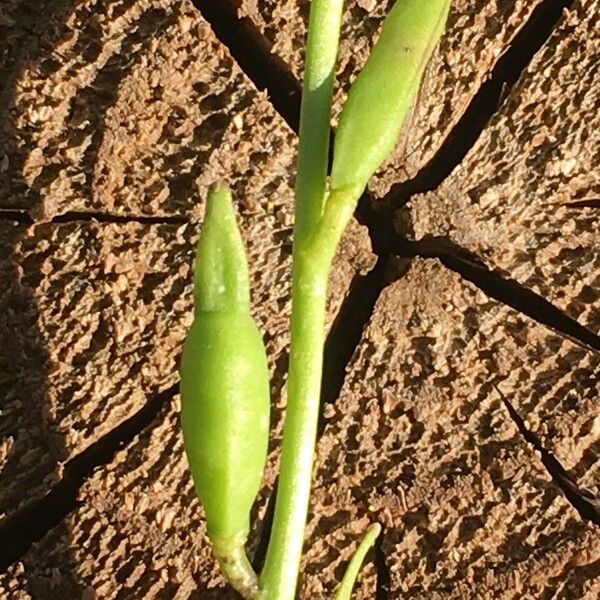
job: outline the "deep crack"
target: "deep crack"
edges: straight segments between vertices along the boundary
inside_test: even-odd
[[[354,277],[343,303],[330,329],[325,344],[321,396],[321,406],[334,403],[339,396],[345,380],[346,369],[362,337],[363,329],[372,317],[376,303],[382,290],[386,284],[386,273],[388,265],[388,257],[380,255],[375,266],[365,275],[358,275]],[[323,430],[325,425],[321,410],[320,434]]]
[[[494,385],[511,418],[514,422],[525,441],[529,444],[540,454],[542,463],[555,483],[562,491],[565,497],[583,519],[600,526],[600,499],[589,491],[580,487],[575,480],[562,465],[554,455],[543,446],[539,438],[527,428],[524,421],[504,394]]]
[[[256,547],[252,561],[252,566],[257,573],[262,572],[266,557],[273,524],[277,494],[278,478],[276,478],[273,488],[266,501],[266,506],[264,516],[255,534],[257,538]]]
[[[376,541],[374,548],[374,558],[377,575],[377,585],[376,589],[375,600],[387,600],[390,598],[391,576],[389,567],[387,563],[387,558],[384,549],[384,545],[385,529],[382,530]]]
[[[152,215],[116,214],[104,212],[86,211],[70,211],[57,216],[48,221],[43,221],[43,223],[61,224],[77,222],[90,222],[123,224],[132,223],[154,225],[182,225],[188,223],[189,219],[185,216],[175,215]],[[39,222],[32,218],[28,212],[24,210],[14,210],[0,209],[0,221],[10,221],[19,224],[30,225],[34,225]]]
[[[301,96],[301,86],[285,62],[271,51],[271,46],[250,18],[238,16],[239,0],[192,0],[194,5],[209,24],[217,37],[229,51],[247,77],[252,81],[258,90],[267,90],[271,104],[294,132],[298,133]]]
[[[413,242],[405,241],[402,253],[404,255],[438,259],[448,268],[476,286],[490,297],[516,310],[586,349],[600,353],[600,336],[573,318],[539,294],[527,288],[509,277],[489,268],[480,258],[446,238],[427,236],[423,239]]]
[[[78,455],[70,459],[65,465],[63,478],[43,497],[27,506],[0,526],[0,573],[4,571],[28,551],[35,542],[43,538],[47,533],[61,522],[77,507],[79,491],[84,481],[91,477],[94,469],[109,462],[117,451],[145,429],[157,418],[164,407],[178,391],[179,383],[157,395],[139,410],[92,444]]]
[[[596,208],[596,209],[600,208],[600,198],[596,198],[594,199],[590,199],[575,201],[566,204],[565,206],[569,208],[579,209],[588,208]]]
[[[19,224],[27,224],[25,225],[33,224],[34,222],[30,215],[26,211],[18,210],[4,209],[0,209],[0,221],[6,221],[13,222]]]
[[[118,215],[111,213],[96,212],[88,211],[71,211],[55,217],[51,221],[51,223],[66,223],[80,221],[96,221],[100,223],[129,223],[165,225],[171,225],[185,224],[189,222],[188,217],[177,215],[136,215],[130,214]]]

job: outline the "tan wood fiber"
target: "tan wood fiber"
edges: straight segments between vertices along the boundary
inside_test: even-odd
[[[9,126],[18,109],[23,111],[14,121],[21,129],[3,132],[18,149],[12,154],[1,197],[9,206],[27,208],[40,220],[68,211],[93,211],[101,220],[116,214],[126,217],[124,222],[98,222],[75,213],[69,223],[1,224],[0,287],[0,380],[4,389],[0,427],[0,522],[49,491],[63,477],[63,465],[146,405],[156,395],[176,384],[179,350],[192,317],[191,276],[203,197],[210,183],[227,178],[234,190],[251,266],[254,310],[267,342],[276,391],[281,388],[287,348],[290,293],[288,279],[291,262],[292,186],[295,138],[262,95],[246,79],[194,8],[186,2],[138,2],[73,3],[66,19],[73,36],[50,58],[44,53],[14,77],[19,98],[3,125]],[[353,224],[338,255],[330,293],[328,320],[334,319],[353,276],[367,271],[374,263],[364,228]],[[101,140],[95,162],[82,158],[90,148],[69,119],[76,106],[91,118],[104,117]],[[101,116],[94,94],[105,94],[96,81],[112,82],[118,65],[127,65],[128,75],[113,89],[114,99]],[[49,184],[21,194],[33,157],[56,176]],[[168,195],[159,199],[145,187],[151,170],[161,183],[179,181]],[[166,222],[125,222],[146,212],[155,217],[165,215]],[[25,126],[35,110],[45,111],[37,127]],[[101,123],[88,121],[81,126],[94,137]],[[161,101],[151,100],[147,90],[161,88]],[[81,140],[80,153],[70,153],[74,138]],[[15,172],[17,157],[24,156],[20,177]],[[49,15],[48,36],[56,24]],[[221,123],[217,136],[209,123]],[[181,215],[181,223],[168,221],[173,215]],[[55,75],[45,72],[50,61]]]
[[[413,177],[434,155],[462,115],[474,95],[489,76],[498,60],[541,1],[503,0],[454,0],[447,31],[429,67],[415,114],[409,119],[404,136],[396,151],[368,186],[378,197],[386,194],[392,185]],[[303,54],[310,2],[306,0],[241,0],[240,14],[249,16],[272,45],[272,51],[288,63],[296,77],[301,81]],[[349,0],[345,4],[344,20],[338,73],[342,88],[337,95],[337,111],[343,99],[343,92],[363,65],[376,38],[384,18],[394,1]]]

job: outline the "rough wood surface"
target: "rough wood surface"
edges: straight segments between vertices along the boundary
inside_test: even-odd
[[[547,299],[598,336],[600,327],[597,316],[600,281],[600,224],[597,209],[573,207],[576,202],[600,196],[600,91],[594,83],[600,72],[600,35],[594,18],[600,6],[596,0],[583,0],[576,3],[558,30],[532,63],[515,90],[466,159],[440,189],[414,199],[410,210],[414,235],[419,238],[435,236],[447,239],[482,258],[488,266]],[[581,403],[598,401],[598,368],[584,367],[574,355],[569,366],[585,388],[576,392],[570,381],[550,380],[537,390],[535,398],[541,421],[540,435],[550,450],[559,442],[554,435],[555,403],[578,397]],[[573,410],[573,438],[581,434],[576,423],[583,423]],[[596,337],[595,349],[600,348],[600,338]]]
[[[231,181],[247,212],[264,210],[267,197],[275,213],[282,210],[282,196],[288,196],[295,140],[262,95],[256,91],[190,3],[170,0],[141,0],[134,2],[51,2],[34,27],[40,43],[26,45],[16,61],[9,62],[1,103],[3,114],[0,203],[5,208],[28,208],[39,221],[71,211],[99,212],[121,215],[182,215],[193,211],[198,197],[217,176]],[[7,31],[6,47],[25,41],[23,31],[16,25]]]
[[[188,472],[179,429],[177,405],[174,401],[162,413],[152,427],[116,456],[114,461],[92,478],[81,492],[79,509],[75,511],[5,576],[4,591],[19,600],[26,598],[80,598],[88,600],[104,598],[232,598],[231,593],[225,590],[207,545],[203,541],[205,527]],[[217,593],[205,593],[209,588],[216,588]]]
[[[596,526],[582,519],[551,480],[538,455],[524,441],[493,386],[498,385],[543,444],[593,496],[600,497],[600,355],[578,346],[493,300],[435,264],[416,259],[408,274],[383,294],[353,362],[340,400],[331,411],[320,447],[315,506],[329,506],[327,516],[315,515],[311,528],[315,553],[329,549],[329,561],[345,546],[334,536],[339,525],[367,515],[386,524],[385,547],[391,579],[391,598],[597,598],[600,592],[600,532]],[[569,202],[597,197],[599,180],[598,86],[591,82],[597,80],[600,38],[596,23],[598,1],[582,0],[568,13],[465,161],[438,191],[418,198],[398,216],[398,227],[418,238],[458,243],[504,275],[534,290],[586,326],[592,335],[599,332],[600,223],[593,208],[567,208]],[[323,576],[307,581],[306,598],[322,588]]]
[[[411,119],[403,140],[380,174],[374,177],[369,188],[382,197],[392,185],[414,176],[434,155],[462,115],[474,95],[489,76],[499,58],[508,48],[513,38],[523,26],[541,0],[530,1],[514,0],[454,0],[448,28],[429,68],[416,111]],[[286,61],[298,79],[302,77],[303,50],[310,5],[310,1],[241,0],[240,14],[249,16],[272,45],[272,51]],[[346,3],[338,73],[344,87],[338,92],[338,107],[343,97],[342,92],[364,63],[385,17],[394,1],[352,0]]]
[[[191,320],[191,274],[202,196],[210,183],[225,177],[234,187],[251,266],[255,312],[266,338],[277,390],[283,383],[290,295],[287,273],[291,265],[292,178],[295,138],[262,96],[251,86],[193,8],[186,3],[108,3],[78,4],[67,22],[74,32],[59,69],[54,58],[57,84],[74,88],[63,98],[45,67],[48,57],[32,63],[17,77],[13,88],[21,90],[11,115],[22,109],[11,138],[16,148],[1,196],[8,206],[29,208],[39,219],[70,211],[125,215],[189,213],[192,224],[78,222],[25,225],[1,224],[0,336],[2,341],[0,375],[4,390],[0,428],[0,522],[49,490],[63,475],[63,464],[140,410],[149,400],[176,383],[179,349]],[[353,276],[370,268],[373,262],[366,233],[354,223],[338,255],[330,296],[329,319],[336,315]],[[89,135],[72,155],[73,136],[78,136],[67,116],[76,106],[89,113],[84,129],[100,140],[94,161],[89,162]],[[98,106],[89,94],[101,94],[97,80],[118,82],[99,136]],[[53,173],[53,178],[24,196],[20,192],[24,179],[33,185],[32,156],[41,169]],[[122,41],[113,47],[84,18],[90,10]],[[92,46],[98,56],[112,52],[112,68],[87,61],[77,71],[70,61],[88,59]],[[147,189],[149,168],[170,193],[157,197]],[[113,78],[117,64],[127,64],[130,72],[125,82]],[[32,110],[46,114],[37,128],[30,125]],[[149,102],[148,84],[161,91],[161,100]],[[123,38],[155,47],[135,50]],[[19,178],[14,170],[18,156],[24,157]],[[120,31],[125,22],[132,28],[129,33]],[[87,88],[77,79],[86,73]],[[156,32],[144,29],[156,21]],[[219,133],[214,135],[213,123],[220,123]]]
[[[597,83],[600,72],[600,35],[595,16],[600,6],[596,0],[582,0],[575,3],[561,25],[531,64],[515,89],[471,152],[436,192],[412,199],[410,214],[415,237],[444,236],[484,259],[488,264],[548,299],[597,333],[599,327],[593,325],[591,311],[600,298],[600,222],[597,209],[571,206],[600,196],[600,92]]]
[[[338,537],[342,524],[367,518],[385,525],[384,546],[391,574],[391,598],[595,598],[600,591],[600,529],[582,520],[549,477],[537,455],[523,440],[494,388],[497,384],[534,432],[551,431],[555,453],[580,484],[597,493],[600,474],[600,420],[598,416],[600,385],[590,376],[600,369],[600,359],[491,299],[433,261],[416,260],[406,275],[385,291],[353,360],[341,398],[328,413],[326,432],[320,442],[315,505],[307,560],[328,550],[324,563],[335,559],[348,541]],[[328,593],[334,584],[320,573],[306,582],[306,598],[326,584]],[[594,309],[594,325],[600,325],[600,310]]]
[[[378,567],[368,565],[356,598],[462,598],[595,600],[600,594],[600,530],[582,518],[557,487],[536,452],[524,440],[494,386],[509,398],[527,426],[591,494],[600,494],[600,356],[488,296],[433,259],[397,264],[398,280],[384,290],[352,360],[339,401],[326,409],[326,427],[319,444],[301,598],[329,598],[366,523],[378,520],[385,526]],[[177,171],[167,158],[175,150],[182,165],[199,150],[193,143],[197,105],[208,95],[206,113],[233,115],[189,172],[185,185],[205,189],[212,176],[229,176],[243,198],[240,209],[254,268],[256,312],[267,335],[277,387],[282,386],[289,293],[282,274],[289,268],[290,198],[294,139],[261,95],[255,92],[188,3],[124,0],[120,2],[51,3],[83,42],[65,52],[67,63],[89,46],[90,77],[111,51],[110,35],[133,38],[124,55],[133,59],[96,124],[83,126],[88,139],[104,123],[93,163],[69,131],[50,115],[39,128],[25,127],[28,102],[44,93],[44,70],[34,67],[55,45],[39,47],[22,77],[23,94],[16,96],[4,134],[21,162],[9,162],[0,197],[3,207],[25,207],[38,219],[76,211],[200,219],[197,200],[175,192],[159,197],[146,176],[146,165],[156,161],[161,183],[172,181]],[[160,390],[174,382],[173,367],[190,308],[189,272],[194,226],[176,223],[87,223],[7,226],[1,230],[4,322],[1,382],[18,373],[4,422],[22,435],[18,453],[11,444],[0,458],[36,494],[60,475],[60,445],[79,449],[147,401],[147,389]],[[599,197],[598,70],[599,64],[598,0],[579,0],[567,14],[461,166],[437,192],[416,198],[397,217],[398,231],[420,240],[459,244],[504,276],[539,292],[594,333],[600,332],[598,222],[594,209],[568,208],[567,203]],[[0,577],[0,591],[11,600],[38,598],[234,598],[216,571],[203,538],[204,523],[184,464],[175,397],[148,428],[87,479],[69,516]],[[457,4],[455,21],[437,59],[448,66],[449,49],[462,55],[468,39],[477,50],[463,73],[430,75],[450,101],[470,98],[534,5],[519,3]],[[332,314],[338,309],[349,279],[373,265],[364,234],[355,229],[347,239],[334,274]],[[147,57],[136,35],[110,30],[109,22],[137,22],[153,6],[160,14],[159,49]],[[58,165],[56,178],[36,180],[34,149]],[[148,112],[152,72],[173,95],[157,99],[158,115]],[[221,105],[202,84],[197,91],[186,76],[188,64],[203,83],[225,90]],[[259,528],[273,477],[274,449],[257,509]],[[183,111],[168,141],[161,138],[163,112]],[[7,476],[0,484],[13,511],[22,499]],[[393,167],[381,174],[382,191],[406,177]],[[377,29],[379,6],[368,31],[353,34],[357,49]],[[217,53],[219,69],[204,73],[206,47]],[[299,15],[272,7],[271,19],[293,22]],[[145,329],[130,326],[134,317],[149,315]],[[87,345],[98,331],[111,345]],[[64,70],[78,82],[86,65]],[[179,102],[178,88],[192,91],[193,101]],[[101,26],[84,25],[92,6]],[[33,386],[45,401],[21,397]],[[37,436],[30,436],[30,422],[44,420]],[[137,114],[127,132],[127,107]],[[369,4],[349,8],[356,19]],[[16,46],[8,44],[2,56],[15,56]]]

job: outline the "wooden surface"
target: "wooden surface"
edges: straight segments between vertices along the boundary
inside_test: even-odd
[[[49,490],[62,476],[62,465],[102,438],[158,394],[176,385],[179,350],[192,317],[191,274],[203,197],[211,183],[222,178],[230,182],[238,199],[241,226],[249,247],[255,312],[264,332],[273,368],[286,350],[289,312],[289,284],[285,276],[291,265],[292,192],[294,136],[264,99],[244,77],[194,8],[180,2],[133,3],[73,6],[68,16],[60,14],[71,29],[60,32],[62,64],[53,54],[53,76],[47,70],[47,58],[29,63],[15,76],[11,89],[2,90],[11,113],[4,134],[16,149],[9,157],[0,203],[6,208],[27,208],[39,222],[61,215],[66,222],[47,222],[34,225],[2,223],[3,380],[6,386],[1,422],[0,522]],[[330,299],[330,320],[335,316],[352,277],[372,266],[367,233],[354,224],[339,254]],[[74,66],[95,39],[84,25],[91,9],[99,25],[114,30],[117,40],[96,63]],[[98,134],[90,121],[83,121],[84,135],[71,128],[68,117],[77,107],[103,126]],[[94,93],[103,98],[110,93],[111,100],[100,114]],[[59,94],[53,78],[72,88],[70,96]],[[32,128],[31,113],[42,110],[46,116]],[[95,161],[89,162],[91,137],[96,139]],[[130,50],[142,40],[157,49]],[[148,185],[148,172],[164,187]],[[127,76],[115,64],[127,64]],[[151,89],[161,98],[149,101]],[[111,89],[97,88],[99,80]]]
[[[384,169],[373,178],[369,187],[376,195],[383,196],[394,185],[414,176],[432,159],[463,114],[471,100],[481,86],[490,76],[494,67],[541,1],[501,0],[454,0],[446,34],[429,66],[417,107],[402,141]],[[241,0],[240,12],[248,16],[272,44],[272,51],[286,62],[296,77],[301,80],[304,41],[310,2],[306,0],[281,2],[277,0]],[[364,63],[385,16],[394,1],[350,0],[345,5],[343,36],[341,43],[338,73],[340,80],[336,106],[337,111],[350,82]]]
[[[255,310],[268,344],[276,405],[273,443],[265,485],[257,505],[257,545],[267,500],[274,481],[286,360],[295,137],[262,94],[254,88],[192,4],[184,1],[52,2],[43,8],[14,0],[0,12],[0,26],[6,28],[0,70],[8,75],[1,91],[0,207],[14,212],[1,214],[0,381],[6,389],[0,419],[0,537],[32,506],[43,515],[47,493],[57,490],[73,464],[152,403],[157,405],[150,424],[99,463],[76,489],[72,509],[0,576],[0,589],[7,598],[230,598],[204,543],[202,512],[194,496],[183,455],[177,415],[176,367],[180,345],[191,317],[190,273],[203,196],[210,182],[223,177],[234,186],[252,268]],[[412,239],[414,259],[386,257],[386,282],[352,357],[339,399],[325,408],[325,428],[319,444],[301,598],[329,598],[361,531],[374,520],[386,529],[373,564],[367,566],[357,598],[560,598],[592,600],[600,595],[600,533],[569,503],[532,447],[523,438],[495,386],[507,397],[527,426],[591,495],[600,492],[600,386],[599,223],[597,209],[567,206],[600,196],[598,1],[579,0],[562,19],[505,98],[465,159],[435,191],[417,196],[395,215],[398,239]],[[517,34],[540,3],[455,3],[449,30],[428,73],[427,91],[396,156],[375,179],[372,190],[378,197],[428,165]],[[243,9],[298,77],[307,3],[247,2]],[[329,320],[354,308],[342,305],[350,287],[375,264],[365,229],[353,224],[339,253],[332,282]],[[359,1],[348,6],[340,69],[346,78],[357,71],[386,8]],[[495,294],[447,268],[449,255],[497,275]],[[533,299],[526,315],[497,298],[523,285],[554,306]],[[580,323],[563,326],[556,313]]]

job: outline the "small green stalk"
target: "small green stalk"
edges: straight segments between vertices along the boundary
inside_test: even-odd
[[[426,65],[443,31],[451,0],[402,0],[396,3],[386,18],[381,34],[364,68],[352,86],[338,125],[329,193],[327,189],[327,160],[329,147],[331,100],[343,4],[343,0],[312,0],[301,120],[294,239],[292,305],[292,331],[287,411],[283,437],[281,468],[273,528],[264,571],[260,576],[261,600],[294,600],[310,492],[314,450],[319,410],[323,355],[327,285],[331,265],[337,246],[369,179],[396,144],[409,110],[417,94]],[[351,565],[348,578],[353,580],[358,563],[376,530],[374,528]],[[347,582],[341,593],[350,594]]]
[[[212,547],[213,553],[219,564],[222,573],[233,588],[237,590],[244,599],[251,600],[258,597],[259,593],[258,579],[248,559],[245,548],[245,536],[241,536],[239,542],[235,544],[212,541]]]
[[[368,551],[374,544],[381,531],[381,526],[377,524],[370,526],[365,535],[358,548],[354,554],[347,568],[342,581],[335,596],[334,600],[350,600],[353,589],[363,562]]]
[[[344,0],[312,0],[306,50],[305,66],[299,136],[299,153],[297,166],[294,241],[297,248],[306,236],[309,235],[320,218],[325,200],[329,151],[331,108]]]
[[[304,539],[304,532],[311,484],[313,459],[319,411],[324,337],[324,318],[326,298],[327,268],[316,269],[310,255],[296,253],[293,288],[292,343],[289,372],[288,399],[279,482],[273,528],[264,569],[260,579],[263,594],[260,600],[291,600],[295,598],[298,574]]]
[[[325,317],[327,286],[330,267],[337,240],[328,240],[329,252],[319,255],[312,234],[321,220],[325,201],[332,95],[344,0],[313,0],[311,8],[300,129],[300,141],[296,196],[296,212],[294,232],[291,345],[287,406],[280,473],[273,527],[264,569],[260,578],[261,600],[291,600],[295,598],[311,484],[313,461],[319,412],[325,330]]]

